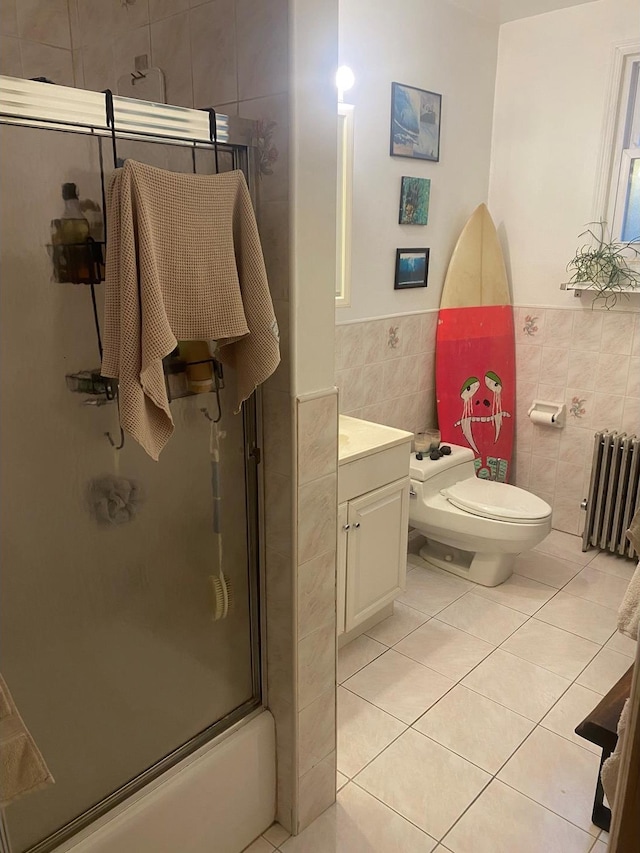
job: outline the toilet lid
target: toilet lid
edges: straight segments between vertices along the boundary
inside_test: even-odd
[[[531,523],[547,518],[551,512],[551,508],[546,502],[534,495],[520,488],[502,483],[471,477],[443,490],[442,494],[455,506],[476,515],[499,520],[527,522]]]

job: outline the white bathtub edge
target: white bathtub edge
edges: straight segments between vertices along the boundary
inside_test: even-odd
[[[270,711],[263,709],[232,732],[203,747],[168,771],[144,789],[78,835],[56,849],[55,853],[205,853],[239,853],[273,823],[275,812],[275,724]]]

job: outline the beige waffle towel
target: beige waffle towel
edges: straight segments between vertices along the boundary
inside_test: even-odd
[[[173,431],[161,360],[175,349],[178,340],[217,340],[220,361],[237,369],[238,407],[276,368],[280,360],[277,326],[269,291],[255,217],[245,179],[240,170],[212,176],[173,173],[127,159],[123,169],[115,171],[108,189],[107,206],[108,243],[107,254],[103,375],[119,379],[121,424],[155,460]]]
[[[18,712],[12,697],[4,680],[0,674],[0,807],[4,808],[22,795],[37,790],[54,781],[41,754]]]

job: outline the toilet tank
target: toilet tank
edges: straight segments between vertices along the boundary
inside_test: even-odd
[[[469,478],[475,476],[474,455],[472,449],[454,445],[448,445],[451,449],[451,454],[447,456],[443,455],[439,460],[431,460],[427,454],[422,460],[416,459],[416,454],[412,452],[410,463],[410,478],[414,483],[418,483],[423,494],[433,494],[456,483]]]

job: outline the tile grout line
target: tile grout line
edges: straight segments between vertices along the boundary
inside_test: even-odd
[[[483,697],[493,701],[497,705],[504,708],[534,724],[532,730],[504,761],[495,773],[492,774],[484,768],[480,767],[464,756],[460,755],[448,747],[414,728],[415,723],[425,715],[450,693],[451,690],[458,685],[460,685],[475,692],[472,688],[462,684],[463,679],[465,678],[499,648],[505,653],[509,654],[518,659],[529,663],[555,675],[560,675],[551,670],[539,665],[513,654],[506,649],[502,649],[502,645],[517,631],[531,620],[535,618],[540,609],[548,603],[574,579],[575,575],[569,579],[561,588],[551,587],[547,584],[540,584],[546,586],[554,590],[553,594],[547,601],[542,604],[531,614],[524,613],[500,602],[495,602],[491,599],[487,597],[486,599],[500,606],[505,606],[514,611],[526,617],[525,621],[506,637],[497,646],[482,638],[461,629],[454,625],[450,626],[475,639],[488,643],[494,648],[486,655],[462,677],[454,681],[451,687],[422,713],[416,720],[409,724],[381,708],[374,703],[356,693],[348,687],[345,687],[345,682],[349,680],[348,678],[341,682],[340,686],[342,686],[353,695],[357,696],[368,704],[380,711],[387,714],[393,719],[401,723],[405,726],[404,730],[401,732],[378,753],[373,757],[356,773],[354,777],[350,777],[346,774],[343,774],[348,780],[347,784],[351,782],[387,807],[415,826],[429,838],[434,838],[421,828],[415,824],[404,815],[397,811],[387,803],[380,799],[370,792],[363,788],[361,784],[357,781],[357,777],[374,761],[378,758],[401,737],[410,729],[437,744],[444,749],[448,750],[453,754],[468,762],[490,776],[490,778],[486,785],[484,785],[476,796],[463,811],[445,833],[441,839],[436,839],[437,843],[444,844],[444,840],[453,828],[471,806],[482,794],[503,769],[508,762],[512,759],[515,754],[526,742],[536,729],[541,728],[550,733],[562,738],[567,742],[578,746],[593,754],[591,751],[586,749],[574,741],[549,729],[542,725],[543,721],[551,711],[561,700],[572,686],[577,684],[577,680],[580,676],[593,660],[617,632],[615,630],[604,642],[600,643],[590,638],[586,638],[558,626],[555,626],[545,622],[541,618],[536,621],[564,631],[569,634],[593,643],[600,648],[573,679],[562,676],[569,683],[566,688],[544,714],[541,720],[538,721],[532,720],[517,712],[488,697]],[[427,617],[423,623],[401,638],[394,645],[388,645],[373,637],[369,638],[385,646],[385,651],[382,652],[366,664],[354,672],[349,678],[353,677],[371,663],[378,659],[388,651],[393,650],[415,663],[425,668],[434,672],[439,672],[418,661],[414,660],[396,649],[396,646],[420,628],[439,615],[446,609],[462,599],[465,595],[473,593],[475,589],[471,588],[466,590],[449,603],[432,614],[428,614],[404,602],[399,602],[405,606]],[[540,807],[556,815],[561,819],[574,826],[591,837],[591,833],[586,832],[582,827],[579,827],[562,815],[558,814],[548,807],[518,790],[502,780],[498,779],[501,783],[506,785],[517,793],[535,803]],[[600,552],[597,552],[586,565],[580,565],[576,575],[580,573]],[[576,596],[571,593],[565,593],[577,599],[590,601],[590,599],[585,599],[580,596]],[[590,850],[594,848],[599,836],[599,832],[593,839],[593,844]],[[538,552],[542,557],[547,556],[557,556],[544,552]],[[437,619],[440,623],[448,625],[443,619]],[[542,583],[533,578],[528,579],[538,583]],[[420,566],[413,565],[412,568],[420,568]],[[606,575],[610,573],[600,572],[600,574]],[[565,559],[558,556],[557,559]],[[567,562],[576,562],[570,560]]]

